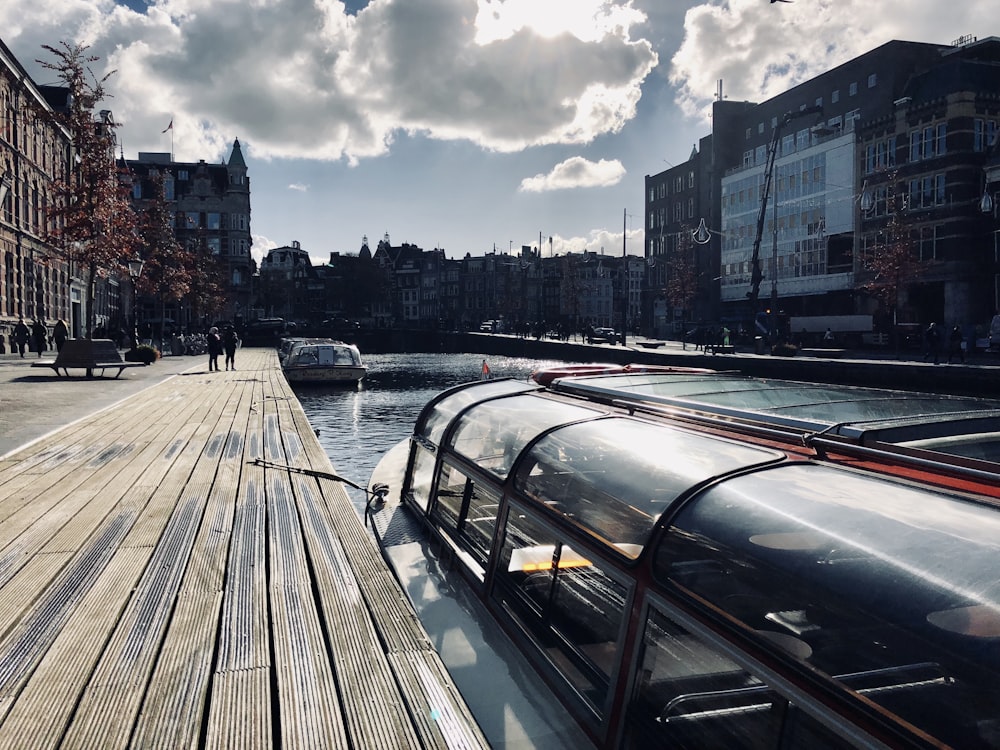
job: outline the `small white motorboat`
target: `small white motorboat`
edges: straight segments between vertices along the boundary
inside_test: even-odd
[[[364,378],[367,372],[358,349],[355,345],[333,340],[306,339],[293,343],[282,361],[282,368],[288,383],[339,384],[356,384]]]

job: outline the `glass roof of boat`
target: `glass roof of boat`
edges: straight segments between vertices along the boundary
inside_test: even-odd
[[[659,578],[674,580],[767,634],[777,632],[799,643],[795,651],[817,668],[834,675],[938,660],[950,652],[949,662],[989,667],[981,676],[991,685],[1000,666],[1000,585],[996,573],[1000,549],[1000,514],[994,509],[944,493],[835,467],[795,462],[729,478],[688,502],[671,521],[671,535],[661,542],[655,567]]]
[[[928,394],[831,384],[817,384],[780,380],[761,379],[729,374],[647,374],[587,376],[558,381],[552,386],[555,390],[608,400],[616,399],[693,408],[750,420],[861,439],[867,435],[887,442],[930,441],[923,446],[949,453],[947,438],[957,434],[972,435],[983,433],[980,452],[1000,460],[1000,449],[988,435],[1000,430],[1000,400]]]
[[[514,461],[528,443],[550,428],[563,424],[596,417],[603,413],[601,409],[538,397],[529,393],[479,403],[462,414],[450,439],[451,444],[455,451],[500,477],[505,478],[513,466]]]
[[[780,452],[666,425],[623,417],[610,417],[562,426],[541,438],[518,465],[514,483],[525,494],[581,526],[628,557],[637,557],[648,540],[658,519],[678,498],[708,481],[732,471],[763,465],[784,458]]]
[[[500,379],[466,384],[445,392],[435,401],[430,402],[424,409],[415,429],[416,435],[421,435],[434,444],[440,444],[444,431],[455,416],[472,404],[499,396],[540,389],[537,385],[510,379]]]

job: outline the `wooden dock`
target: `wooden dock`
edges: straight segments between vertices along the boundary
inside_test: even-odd
[[[273,349],[242,349],[237,371],[209,373],[201,365],[27,446],[0,461],[0,748],[49,748],[303,748],[475,748],[489,747],[340,483],[252,464],[254,459],[327,472],[333,470],[279,368]]]

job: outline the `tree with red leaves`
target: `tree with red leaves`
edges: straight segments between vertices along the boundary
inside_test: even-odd
[[[55,116],[71,135],[72,147],[66,178],[56,181],[54,188],[54,205],[49,207],[48,240],[62,252],[71,265],[84,272],[87,290],[85,337],[91,337],[95,321],[95,285],[97,278],[122,272],[124,260],[132,254],[137,240],[135,214],[129,202],[127,184],[115,160],[116,126],[109,110],[103,110],[96,119],[93,110],[107,95],[103,85],[113,72],[98,79],[88,66],[99,58],[85,54],[89,47],[62,42],[59,47],[42,46],[55,57],[55,62],[37,61],[45,68],[54,71],[69,91],[66,110],[56,112]]]

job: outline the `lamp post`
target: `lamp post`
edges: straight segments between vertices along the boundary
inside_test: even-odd
[[[747,295],[751,303],[752,313],[756,316],[756,309],[760,285],[763,279],[763,275],[760,265],[760,248],[766,215],[767,203],[772,184],[776,155],[780,141],[780,133],[787,124],[795,119],[812,114],[822,114],[822,106],[816,105],[787,113],[776,123],[768,151],[763,185],[761,189],[761,201],[751,262],[751,290]],[[775,193],[773,212],[772,269],[770,333],[773,341],[777,327],[777,196]]]
[[[628,302],[628,272],[626,255],[627,239],[627,219],[628,217],[627,208],[623,210],[623,234],[622,289],[622,329],[621,334],[622,347],[627,346],[627,324]]]
[[[130,349],[135,350],[138,344],[137,331],[137,314],[136,305],[137,297],[136,282],[143,270],[144,262],[140,257],[134,256],[127,261],[128,269],[131,280],[132,291],[131,328],[131,334]]]

